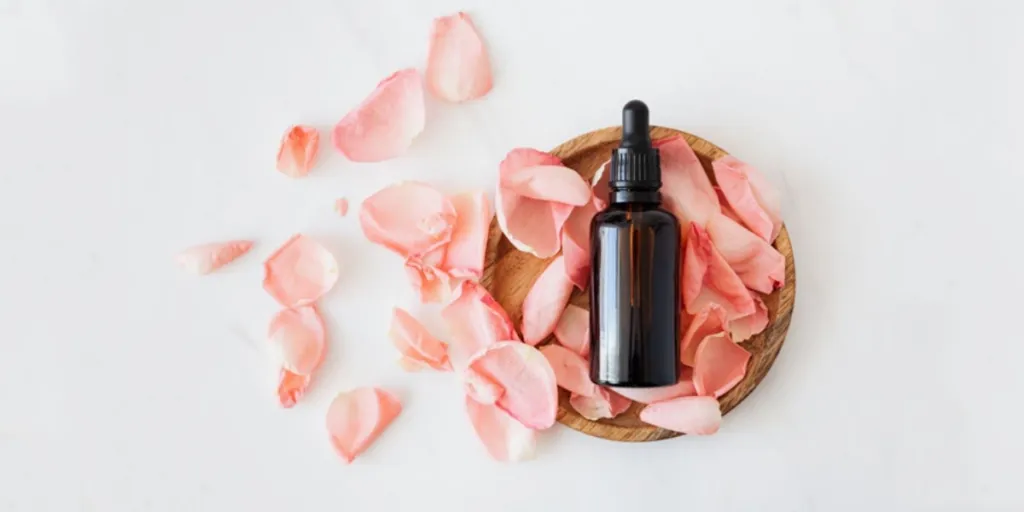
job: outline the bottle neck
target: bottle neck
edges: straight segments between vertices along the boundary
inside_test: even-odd
[[[643,189],[612,189],[610,193],[610,202],[614,204],[629,203],[636,203],[656,205],[661,204],[661,195],[659,190]]]

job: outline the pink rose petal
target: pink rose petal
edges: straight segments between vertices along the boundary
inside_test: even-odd
[[[691,314],[696,314],[709,303],[716,303],[725,310],[727,319],[734,319],[754,313],[755,309],[753,298],[740,279],[712,244],[705,230],[695,223],[691,223],[688,236],[685,244],[681,283],[683,299],[686,311]]]
[[[405,181],[382,189],[365,200],[360,211],[360,223],[365,236],[372,242],[383,246],[395,252],[404,258],[423,255],[450,242],[457,216],[456,210],[449,199],[432,186],[417,181]]]
[[[493,214],[485,194],[480,192],[453,195],[450,199],[457,214],[457,219],[451,235],[451,240],[446,249],[442,268],[455,277],[478,279],[482,276],[488,235]]]
[[[420,363],[434,369],[449,372],[452,368],[448,360],[447,349],[446,345],[433,336],[424,326],[405,310],[395,306],[388,335],[391,341],[403,356],[403,361]]]
[[[662,173],[662,186],[661,191],[665,207],[675,215],[686,233],[685,227],[693,221],[703,228],[712,215],[719,213],[720,209],[717,195],[697,156],[682,135],[656,141],[654,145],[659,149]]]
[[[609,419],[614,418],[628,409],[631,404],[630,400],[606,389],[600,389],[598,394],[589,396],[572,393],[570,396],[570,405],[575,411],[588,420],[595,421],[602,419]]]
[[[297,234],[290,238],[265,261],[263,287],[268,293],[284,307],[294,308],[311,304],[328,292],[336,283],[339,273],[337,261],[328,250],[311,238],[301,234]]]
[[[583,206],[590,198],[590,188],[576,172],[561,165],[561,161],[557,157],[532,149],[521,148],[511,151],[501,163],[495,201],[495,207],[499,225],[503,233],[516,248],[544,259],[557,253],[561,247],[560,233],[574,206]]]
[[[499,303],[478,283],[468,280],[461,283],[457,297],[441,311],[441,316],[447,327],[450,336],[449,349],[449,357],[456,369],[462,369],[468,362],[471,356],[483,349],[500,341],[509,340],[520,340],[511,320]]]
[[[699,395],[720,397],[742,380],[746,372],[747,365],[751,354],[731,340],[726,332],[714,335],[708,336],[699,344],[696,352],[693,376],[694,387]]]
[[[493,381],[490,377],[474,371],[468,371],[463,374],[464,384],[466,395],[481,404],[489,405],[494,404],[504,395],[505,391],[499,384]]]
[[[558,386],[563,388],[573,393],[585,396],[595,396],[601,392],[600,388],[589,379],[589,366],[586,360],[578,354],[560,345],[549,344],[540,348],[541,352],[548,361],[554,373]]]
[[[780,196],[774,186],[758,171],[751,166],[730,155],[712,162],[712,167],[719,186],[731,209],[747,228],[769,243],[774,241],[782,227]]]
[[[388,392],[378,388],[362,387],[346,392],[339,393],[329,406],[326,417],[326,426],[332,446],[345,463],[350,463],[373,443],[402,410],[402,406],[398,399]]]
[[[707,225],[707,233],[712,243],[725,260],[748,288],[767,294],[782,286],[785,278],[785,257],[768,243],[724,215],[720,214],[713,216]]]
[[[301,177],[307,175],[315,163],[319,147],[319,134],[315,127],[301,125],[297,125],[289,128],[282,138],[277,156],[277,170],[293,178]]]
[[[296,375],[311,375],[323,360],[326,346],[326,336],[323,321],[315,305],[308,305],[291,309],[284,309],[277,313],[270,322],[268,337],[270,349],[278,366]]]
[[[561,239],[565,268],[565,272],[576,287],[582,290],[586,288],[590,277],[590,225],[593,218],[602,207],[595,197],[585,205],[580,207],[574,208],[563,228]]]
[[[177,264],[183,269],[193,274],[202,275],[208,274],[229,263],[250,250],[253,243],[247,240],[234,240],[223,242],[213,243],[194,246],[184,250],[177,255]]]
[[[681,341],[681,362],[691,368],[694,364],[694,359],[697,348],[702,340],[707,336],[721,333],[725,331],[727,322],[725,310],[713,303],[708,303],[694,316],[689,320],[688,327]]]
[[[279,378],[277,390],[278,401],[281,406],[285,408],[291,408],[299,401],[304,394],[311,380],[312,375],[300,375],[290,372],[284,368],[279,371]]]
[[[713,397],[699,396],[687,396],[650,404],[640,412],[640,420],[651,425],[689,435],[708,435],[716,433],[720,426],[722,417],[718,402]]]
[[[550,262],[548,266],[541,274],[534,283],[524,300],[522,308],[523,315],[522,324],[523,340],[531,345],[535,345],[547,338],[553,332],[558,321],[566,307],[572,291],[573,285],[564,271],[563,257],[559,256]]]
[[[438,258],[410,256],[405,262],[405,270],[411,285],[418,295],[422,303],[442,303],[447,301],[452,291],[452,277],[446,272],[430,264],[429,260]]]
[[[696,396],[697,394],[693,382],[691,378],[682,378],[679,382],[671,386],[667,386],[648,388],[628,388],[616,387],[612,389],[627,399],[641,403],[648,404],[659,402],[685,396]]]
[[[416,137],[422,132],[425,124],[424,96],[422,79],[416,70],[411,68],[398,71],[381,81],[373,92],[358,106],[342,118],[334,128],[332,137],[335,148],[350,160],[356,162],[373,162],[386,160],[401,155],[407,151]]]
[[[557,411],[558,398],[555,374],[547,360],[535,347],[516,341],[500,341],[484,349],[473,357],[469,363],[466,374],[475,373],[474,378],[483,378],[498,385],[504,391],[494,404],[526,426],[535,429],[546,429],[554,424]]]
[[[514,462],[525,460],[533,457],[537,435],[535,430],[525,426],[495,405],[482,404],[467,396],[465,402],[467,413],[475,432],[484,445],[491,457],[499,461]]]
[[[474,25],[467,14],[460,12],[454,15],[437,18],[433,23],[431,38],[425,75],[428,87],[432,93],[439,98],[451,102],[462,102],[482,97],[492,89],[491,66],[486,49]]]
[[[555,327],[554,334],[560,344],[585,358],[589,357],[590,347],[589,331],[590,327],[590,312],[583,308],[570,304],[564,310]]]
[[[336,212],[339,216],[346,216],[348,211],[349,205],[348,200],[344,198],[340,198],[335,201],[334,208]]]
[[[728,322],[728,329],[733,340],[738,343],[745,341],[754,335],[761,333],[767,326],[769,322],[769,317],[767,309],[763,301],[758,297],[754,297],[755,307],[755,313],[734,319]]]
[[[719,187],[714,187],[721,207],[721,213],[731,219],[737,223],[742,224],[742,221],[736,213],[732,209],[729,205],[724,195]]]

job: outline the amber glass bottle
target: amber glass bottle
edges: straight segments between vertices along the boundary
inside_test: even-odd
[[[590,378],[596,384],[625,387],[654,387],[675,384],[679,379],[680,279],[680,227],[676,218],[661,207],[661,178],[659,152],[652,145],[649,130],[649,114],[645,103],[635,100],[626,104],[623,110],[622,138],[619,148],[613,150],[609,172],[610,197],[607,208],[596,215],[591,224],[591,260]]]

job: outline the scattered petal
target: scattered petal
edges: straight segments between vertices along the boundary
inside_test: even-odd
[[[561,235],[561,241],[566,274],[576,287],[582,290],[586,288],[590,278],[590,225],[593,218],[601,208],[598,201],[596,197],[583,206],[574,208],[563,228]]]
[[[486,196],[483,192],[455,194],[450,199],[456,213],[456,220],[441,268],[456,277],[478,279],[482,276],[488,235],[493,214]]]
[[[319,134],[315,127],[301,125],[291,126],[282,138],[277,156],[277,170],[293,178],[301,177],[307,175],[315,163],[318,154],[319,144]]]
[[[714,303],[708,303],[694,316],[690,320],[681,342],[681,362],[691,368],[694,364],[694,359],[697,348],[702,340],[708,336],[725,332],[727,322],[725,310]]]
[[[456,369],[463,369],[472,355],[500,341],[520,339],[514,328],[511,320],[499,303],[479,284],[473,281],[466,280],[461,283],[457,297],[441,311],[441,316],[447,327],[450,336],[449,349],[449,357]]]
[[[686,226],[692,221],[703,228],[712,215],[719,213],[720,207],[716,193],[696,154],[681,135],[655,141],[654,146],[659,148],[662,173],[662,196],[665,207],[677,217],[681,226]]]
[[[648,388],[628,388],[616,387],[612,389],[627,399],[641,403],[648,404],[659,402],[685,396],[695,396],[697,395],[693,382],[691,378],[682,378],[679,382],[671,386],[667,386]]]
[[[720,397],[742,380],[746,372],[747,365],[751,354],[731,340],[727,332],[706,337],[697,348],[693,373],[693,382],[698,395]]]
[[[340,198],[335,201],[334,209],[339,216],[346,216],[348,211],[349,205],[347,198]]]
[[[428,87],[432,93],[439,98],[451,102],[462,102],[482,97],[492,89],[491,64],[485,47],[474,25],[467,14],[460,12],[454,15],[437,18],[433,23],[431,38],[425,75]]]
[[[785,277],[785,257],[767,242],[724,215],[719,214],[712,217],[707,226],[707,233],[714,246],[747,287],[762,293],[770,293],[783,285]]]
[[[767,326],[769,322],[769,317],[767,309],[763,301],[758,297],[754,297],[755,307],[755,312],[749,315],[734,319],[728,322],[728,329],[733,340],[738,343],[745,341],[754,335],[761,333]]]
[[[590,198],[590,189],[579,175],[571,169],[562,166],[558,158],[546,153],[531,149],[520,148],[511,151],[501,163],[495,199],[495,207],[499,225],[503,233],[518,250],[530,253],[540,258],[547,258],[557,253],[561,247],[560,233],[574,206],[583,206]]]
[[[405,310],[395,306],[389,331],[389,338],[402,355],[405,363],[416,362],[437,370],[447,371],[452,369],[448,360],[447,349],[446,345],[433,336],[424,326]]]
[[[405,270],[411,285],[417,292],[422,303],[442,303],[447,301],[451,294],[452,280],[448,273],[424,261],[423,257],[411,256],[405,260]]]
[[[566,307],[554,329],[554,335],[560,344],[585,358],[589,356],[590,348],[589,331],[590,325],[590,313],[585,309],[571,304]]]
[[[774,186],[758,171],[751,166],[730,155],[711,162],[715,176],[723,195],[738,218],[754,233],[769,243],[774,241],[782,227],[780,196]]]
[[[424,96],[422,79],[416,70],[411,68],[398,71],[381,81],[373,92],[356,108],[344,116],[334,128],[332,137],[335,148],[350,160],[356,162],[373,162],[386,160],[400,155],[407,151],[416,137],[422,132],[425,124]]]
[[[695,223],[691,223],[688,237],[685,244],[681,284],[685,310],[691,314],[696,314],[709,303],[716,303],[725,310],[727,319],[734,319],[754,313],[755,305],[751,294],[711,242],[705,230]]]
[[[208,274],[230,262],[249,251],[253,243],[247,240],[233,240],[231,241],[199,245],[184,250],[177,255],[177,262],[180,267],[193,274],[202,275]]]
[[[436,189],[424,183],[413,181],[406,181],[386,187],[363,201],[360,216],[360,223],[365,236],[372,242],[388,248],[404,258],[423,255],[448,243],[451,238],[457,215],[451,201]]]
[[[373,443],[402,410],[402,406],[398,399],[388,392],[378,388],[362,387],[346,392],[339,393],[330,404],[326,417],[326,426],[332,446],[345,463],[350,463]]]
[[[550,262],[548,266],[540,275],[534,283],[524,300],[522,308],[523,317],[522,324],[523,340],[531,345],[535,345],[547,338],[553,332],[558,321],[566,307],[572,291],[573,285],[564,271],[563,256],[559,256]]]
[[[586,360],[576,353],[560,345],[550,344],[540,348],[541,352],[548,361],[554,373],[558,386],[563,388],[573,393],[585,396],[594,396],[601,393],[601,389],[589,379],[589,366]]]
[[[640,412],[640,420],[651,425],[689,435],[709,435],[717,432],[721,423],[722,416],[718,402],[713,397],[699,396],[687,396],[650,404]]]
[[[467,396],[465,402],[467,412],[474,430],[484,445],[491,457],[499,461],[514,462],[530,459],[534,455],[536,440],[536,431],[527,427],[496,406],[492,405],[482,404]]]
[[[311,380],[311,375],[300,375],[290,372],[284,368],[279,371],[279,380],[277,390],[278,399],[281,406],[285,408],[291,408],[299,401],[304,394]]]
[[[329,251],[313,239],[301,234],[296,234],[287,241],[264,262],[264,273],[263,288],[284,307],[294,308],[311,304],[328,292],[338,280],[339,272],[337,261]]]
[[[482,350],[470,360],[466,373],[476,373],[472,378],[483,378],[498,385],[504,391],[494,404],[528,427],[538,429],[545,429],[554,425],[558,404],[557,386],[555,375],[547,359],[534,347],[517,341],[500,341]]]
[[[269,346],[276,365],[296,375],[311,375],[323,360],[326,346],[326,336],[323,321],[315,305],[308,305],[300,307],[281,310],[271,320],[268,333]]]

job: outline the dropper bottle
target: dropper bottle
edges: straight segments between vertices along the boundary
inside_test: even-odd
[[[622,110],[622,134],[620,146],[612,152],[609,173],[610,195],[607,208],[596,214],[591,224],[590,349],[590,379],[597,384],[622,387],[655,387],[675,384],[679,380],[680,280],[680,227],[676,217],[661,207],[661,175],[659,151],[651,145],[648,107],[640,101],[632,100]]]

